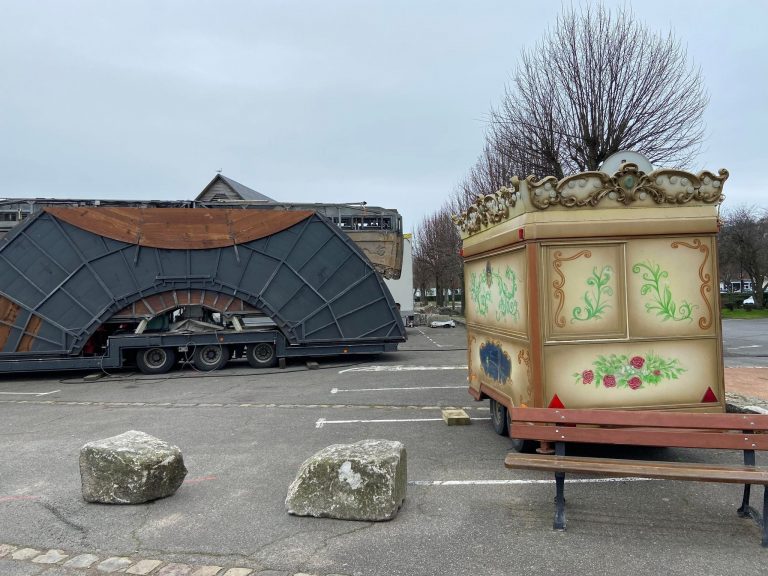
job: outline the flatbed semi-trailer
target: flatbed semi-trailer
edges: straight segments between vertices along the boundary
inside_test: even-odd
[[[134,364],[145,373],[166,373],[182,358],[191,361],[200,371],[221,368],[231,357],[245,357],[252,366],[272,366],[281,358],[394,351],[407,338],[398,310],[385,284],[360,249],[329,220],[311,211],[271,212],[244,210],[153,208],[51,208],[39,213],[0,240],[0,372],[101,368],[112,369]]]

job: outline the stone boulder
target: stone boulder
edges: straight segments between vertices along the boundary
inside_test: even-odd
[[[79,463],[83,498],[89,502],[120,504],[137,504],[172,495],[182,483],[187,473],[180,449],[143,432],[132,430],[119,435],[85,444],[80,450]]]
[[[350,520],[369,521],[389,520],[395,517],[405,498],[407,481],[407,463],[405,446],[401,442],[384,440],[364,440],[353,444],[330,446],[318,452],[303,463],[289,489],[285,504],[289,514]]]

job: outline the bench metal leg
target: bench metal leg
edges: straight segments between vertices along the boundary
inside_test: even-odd
[[[750,517],[751,515],[749,503],[751,490],[751,485],[745,483],[744,487],[743,498],[741,507],[737,511],[739,517]],[[745,466],[750,466],[754,467],[756,465],[755,450],[744,450],[744,462]]]
[[[746,518],[751,516],[749,503],[750,499],[751,485],[746,483],[744,486],[743,498],[741,507],[737,511],[738,517]]]
[[[558,530],[566,530],[565,506],[564,489],[565,472],[555,472],[556,488],[556,496],[555,500],[556,508],[553,529]],[[555,454],[558,456],[565,456],[565,442],[557,442],[555,445]]]
[[[768,547],[768,485],[764,485],[764,490],[762,522],[762,538],[761,543],[763,547]]]
[[[566,530],[564,487],[565,473],[561,472],[555,473],[556,485],[556,497],[555,502],[556,506],[553,529],[558,530]]]
[[[751,490],[751,484],[745,484],[742,503],[741,507],[737,511],[739,516],[745,518],[751,518],[756,521],[761,528],[762,533],[761,540],[762,547],[768,547],[768,485],[764,485],[762,514],[749,505]],[[756,466],[755,450],[744,450],[744,462],[745,466]]]

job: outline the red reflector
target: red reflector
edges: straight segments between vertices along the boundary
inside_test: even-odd
[[[555,394],[552,399],[548,407],[551,408],[565,408],[565,407],[557,395]]]
[[[709,386],[701,401],[703,403],[716,403],[719,401],[718,400],[711,388]]]
[[[464,255],[464,251],[462,247],[459,252],[460,257],[463,257]]]
[[[518,237],[518,240],[524,240],[524,229],[520,228],[522,229],[518,229],[517,233]]]

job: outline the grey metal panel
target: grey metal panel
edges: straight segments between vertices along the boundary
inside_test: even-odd
[[[38,337],[33,341],[32,351],[49,352],[57,351],[67,346],[64,342],[63,344],[61,340],[63,334],[61,330],[54,326],[44,321],[38,333]]]
[[[212,270],[216,269],[220,249],[215,250],[197,251],[194,258],[190,258],[190,276],[200,276],[210,274]]]
[[[2,287],[0,293],[9,295],[11,300],[15,301],[26,307],[34,306],[45,294],[40,292],[36,287],[17,271],[13,264],[5,260],[2,253],[0,253],[0,282],[2,282]]]
[[[113,240],[102,237],[95,239],[93,234],[79,229],[65,222],[59,222],[62,231],[79,252],[83,254],[86,259],[90,261],[120,248],[124,244]],[[73,249],[72,253],[74,257],[76,252]]]
[[[270,315],[291,344],[373,340],[404,341],[405,331],[390,294],[360,249],[328,220],[316,215],[268,237],[230,247],[207,249],[170,249],[152,248],[111,240],[61,222],[49,213],[40,213],[15,230],[10,242],[0,245],[0,294],[21,306],[18,328],[22,328],[32,313],[42,319],[31,351],[57,351],[63,354],[77,353],[101,323],[126,306],[144,297],[174,289],[201,289],[240,299]],[[11,338],[0,354],[15,353],[20,337]]]

